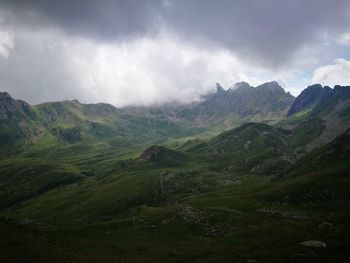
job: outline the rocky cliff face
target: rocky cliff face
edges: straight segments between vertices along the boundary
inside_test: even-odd
[[[314,84],[316,85],[309,86],[304,90],[300,93],[300,94],[295,100],[288,112],[288,116],[290,116],[296,113],[315,106],[327,97],[333,94],[333,90],[329,87],[323,87],[319,84]]]
[[[0,155],[5,153],[10,154],[21,150],[25,148],[34,141],[42,136],[43,132],[40,121],[40,118],[37,112],[27,103],[23,101],[14,99],[6,92],[0,92]]]
[[[6,92],[0,92],[0,120],[6,120],[24,118],[33,118],[35,114],[34,113],[31,108],[29,104],[23,101],[14,99]]]
[[[144,162],[148,161],[157,160],[158,159],[161,152],[165,151],[166,148],[163,146],[154,145],[144,151],[140,156],[138,160],[140,162]]]
[[[273,123],[286,115],[289,108],[294,101],[294,97],[289,93],[285,92],[283,88],[276,82],[272,81],[256,87],[251,86],[245,82],[236,83],[232,88],[225,90],[217,83],[217,92],[205,98],[205,100],[193,108],[190,112],[191,115],[202,121],[222,121],[225,117],[232,116],[246,120],[265,121],[269,123]]]

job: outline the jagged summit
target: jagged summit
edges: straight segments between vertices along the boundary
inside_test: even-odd
[[[237,90],[237,89],[241,90],[252,89],[258,89],[268,91],[266,90],[271,90],[282,91],[285,93],[286,93],[285,91],[278,82],[274,80],[275,81],[266,82],[255,87],[251,86],[248,82],[242,81],[238,82],[232,86],[231,91]]]
[[[9,94],[10,93],[4,92],[0,92],[0,103],[1,103],[0,107],[3,108],[8,108],[8,106],[15,104],[15,99],[12,98]]]
[[[248,89],[252,89],[271,90],[275,90],[282,91],[285,93],[286,93],[282,87],[281,87],[277,81],[272,81],[264,83],[255,87],[251,86],[248,82],[242,81],[235,83],[232,87],[227,90],[224,89],[220,83],[216,83],[216,93],[219,94],[224,94],[225,92],[229,92],[237,90],[241,90],[243,91]]]
[[[282,88],[277,81],[269,81],[271,82],[267,82],[260,85],[255,88],[268,88],[272,89],[276,88],[280,89]]]
[[[225,91],[225,90],[221,85],[220,83],[216,83],[216,89],[217,87],[216,93],[224,93]]]
[[[5,92],[0,92],[0,99],[2,99],[6,98],[11,97],[8,92],[4,91]]]
[[[244,81],[240,81],[242,82],[236,82],[238,83],[234,84],[233,89],[237,89],[240,88],[244,89],[247,88],[251,88],[250,84]]]
[[[245,90],[254,89],[259,89],[265,91],[276,91],[285,93],[290,94],[290,93],[285,91],[277,81],[272,81],[264,83],[255,87],[251,86],[248,82],[242,81],[235,83],[232,87],[227,90],[226,90],[218,83],[216,83],[216,93],[221,94],[225,93],[226,92],[231,92],[237,90],[239,90],[245,92]]]
[[[282,94],[288,94],[280,85],[277,81],[270,81],[272,82],[267,82],[255,87],[255,89],[257,89],[261,92],[271,93]]]
[[[28,117],[28,115],[32,115],[32,111],[30,105],[27,103],[21,100],[17,100],[13,98],[12,98],[10,94],[6,92],[0,92],[0,119],[15,119],[23,117]]]
[[[206,97],[202,102],[186,112],[186,115],[194,118],[199,124],[214,123],[221,123],[226,119],[234,117],[239,124],[242,119],[246,121],[261,121],[269,123],[274,123],[276,122],[286,115],[287,111],[294,101],[294,97],[289,93],[288,93],[275,81],[265,83],[255,88],[245,81],[236,83],[231,89],[225,90],[221,89],[221,85],[217,87],[217,92]]]
[[[296,113],[315,107],[316,105],[339,92],[341,92],[347,88],[342,86],[337,85],[333,89],[327,86],[324,86],[324,87],[320,84],[315,84],[309,86],[300,93],[300,94],[295,100],[293,104],[289,110],[287,116],[290,116]]]

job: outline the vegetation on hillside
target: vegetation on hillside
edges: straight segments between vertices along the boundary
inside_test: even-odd
[[[350,176],[349,88],[338,86],[334,94],[311,103],[312,107],[300,108],[297,113],[284,118],[291,104],[289,96],[272,82],[262,87],[264,93],[243,83],[237,91],[226,91],[218,89],[217,93],[192,106],[118,109],[106,104],[82,104],[77,101],[66,101],[32,106],[13,99],[7,94],[0,102],[1,157],[0,162],[0,232],[1,262],[259,262],[344,262],[349,256],[350,234]],[[229,101],[242,91],[251,103],[237,116],[233,105],[224,104],[220,109],[218,100]],[[268,102],[277,97],[288,99],[266,107]],[[263,99],[254,100],[251,96],[256,93],[269,95]],[[265,116],[259,123],[250,121],[260,119],[261,113]]]

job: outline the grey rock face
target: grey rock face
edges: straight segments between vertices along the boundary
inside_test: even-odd
[[[190,114],[199,117],[200,115],[200,119],[210,119],[215,118],[219,119],[225,116],[237,115],[242,118],[249,116],[259,117],[269,115],[277,117],[282,117],[293,103],[294,98],[291,94],[286,92],[275,80],[271,82],[268,82],[254,88],[245,82],[238,82],[231,88],[227,90],[223,89],[220,84],[217,84],[217,92],[206,98],[206,100],[199,104],[197,106],[190,110]]]
[[[293,104],[288,112],[287,116],[290,116],[296,113],[317,105],[319,103],[323,100],[332,95],[335,92],[331,88],[327,86],[323,87],[319,84],[314,84],[316,85],[309,86],[304,90],[301,93],[295,100]]]

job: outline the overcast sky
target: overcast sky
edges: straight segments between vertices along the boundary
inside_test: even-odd
[[[148,104],[176,101],[187,102],[198,99],[203,94],[214,91],[216,81],[228,88],[238,81],[246,81],[255,86],[267,81],[276,80],[287,90],[296,95],[309,84],[318,83],[329,85],[350,85],[350,0],[344,0],[161,0],[7,0],[0,0],[0,91],[7,91],[13,96],[34,103],[76,98],[83,102],[107,102],[118,106]]]

